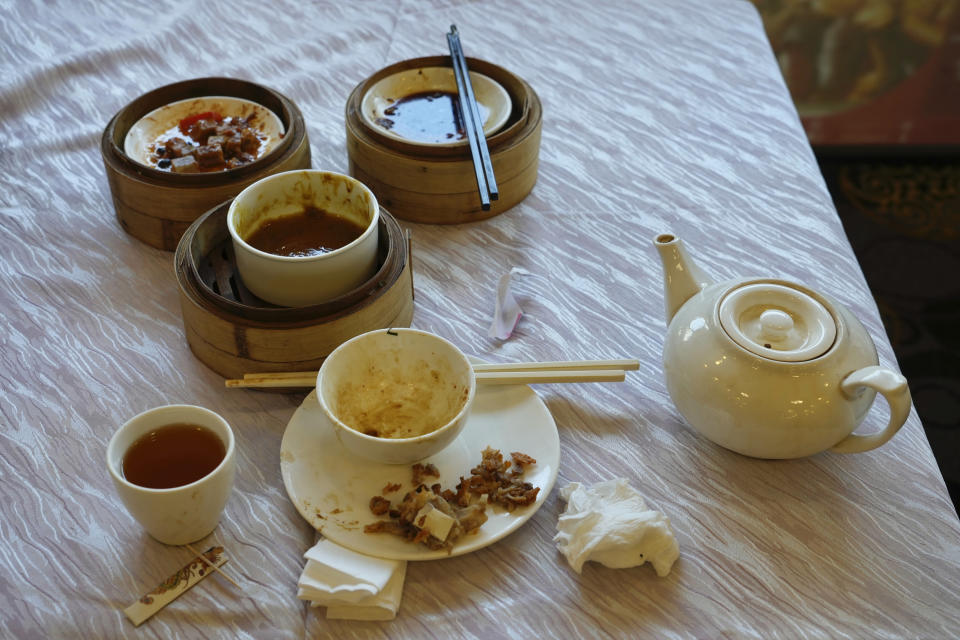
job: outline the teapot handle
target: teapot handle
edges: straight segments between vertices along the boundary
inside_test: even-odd
[[[887,426],[879,433],[868,435],[850,435],[831,448],[830,451],[838,453],[856,453],[870,450],[880,446],[894,436],[907,419],[911,406],[911,395],[905,378],[900,374],[878,366],[869,366],[850,373],[840,384],[841,392],[848,398],[855,398],[866,386],[884,395],[889,405],[890,415]]]

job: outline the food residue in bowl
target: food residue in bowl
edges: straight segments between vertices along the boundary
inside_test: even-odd
[[[509,511],[535,503],[541,489],[522,479],[527,467],[536,464],[536,459],[519,452],[512,452],[510,460],[505,460],[499,450],[488,447],[483,450],[481,463],[472,469],[468,478],[461,477],[455,489],[442,489],[439,482],[428,487],[424,481],[427,477],[439,477],[439,471],[431,464],[415,464],[412,469],[414,489],[406,494],[396,506],[382,495],[373,496],[370,501],[370,511],[376,515],[388,515],[390,520],[379,520],[365,526],[364,533],[390,533],[415,544],[422,544],[432,550],[444,549],[451,551],[459,539],[478,530],[487,520],[486,509],[488,505],[498,505]]]
[[[461,412],[469,397],[470,387],[451,381],[452,375],[423,360],[389,366],[371,363],[362,376],[354,380],[346,380],[335,390],[335,412],[340,421],[355,431],[374,437],[402,439],[427,435],[450,423]]]

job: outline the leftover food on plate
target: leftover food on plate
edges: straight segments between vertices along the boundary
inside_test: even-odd
[[[235,118],[208,111],[192,114],[184,118],[175,126],[161,134],[150,146],[150,162],[157,168],[181,173],[186,172],[217,171],[236,168],[251,163],[257,159],[267,136],[258,130],[255,122],[248,118]]]
[[[461,477],[455,489],[443,489],[439,481],[428,487],[423,481],[428,477],[439,478],[439,471],[431,464],[414,464],[412,470],[413,490],[405,494],[400,502],[395,505],[382,495],[372,496],[369,505],[371,512],[379,516],[388,515],[390,519],[376,521],[364,527],[365,533],[389,533],[403,538],[415,544],[422,544],[432,550],[451,549],[460,538],[478,530],[487,519],[487,505],[498,505],[509,511],[535,503],[540,489],[523,480],[526,468],[537,463],[531,456],[515,451],[507,461],[500,451],[489,447],[483,450],[481,463],[472,469],[468,477]]]
[[[263,157],[277,146],[284,136],[284,124],[273,111],[259,104],[245,99],[226,96],[209,96],[172,102],[150,112],[138,120],[128,131],[124,140],[124,153],[133,160],[145,166],[167,172],[180,173],[212,173],[245,166]]]

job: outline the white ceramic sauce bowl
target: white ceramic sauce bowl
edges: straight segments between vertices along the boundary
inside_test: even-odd
[[[466,425],[476,392],[476,382],[471,363],[459,349],[443,338],[423,331],[397,328],[368,332],[343,343],[326,358],[318,374],[317,389],[318,402],[331,422],[338,438],[344,447],[356,455],[382,463],[409,464],[438,453],[456,439]]]
[[[328,171],[298,170],[273,175],[253,183],[236,196],[228,209],[227,224],[235,254],[237,268],[244,285],[254,294],[267,302],[286,307],[301,307],[326,302],[357,287],[373,275],[377,265],[379,206],[375,196],[364,184],[349,176]],[[360,236],[343,247],[319,255],[305,256],[282,256],[259,250],[247,243],[246,239],[264,223],[270,220],[300,213],[309,205],[353,221],[364,229]]]
[[[205,408],[191,405],[169,405],[148,410],[130,419],[115,432],[107,447],[106,460],[108,469],[120,498],[130,513],[153,538],[167,545],[185,545],[204,538],[216,528],[233,486],[236,465],[235,442],[233,433],[228,423],[219,415]],[[217,435],[225,446],[225,457],[214,470],[199,480],[182,486],[164,489],[153,489],[134,484],[124,478],[122,467],[124,455],[137,439],[163,426],[180,423],[195,424],[207,428]]]

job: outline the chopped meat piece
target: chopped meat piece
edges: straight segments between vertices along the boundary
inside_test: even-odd
[[[167,156],[171,158],[177,158],[190,155],[195,148],[193,144],[181,138],[173,138],[166,143],[165,148]]]
[[[370,501],[370,510],[376,515],[383,515],[389,511],[391,505],[390,501],[380,496],[374,496]]]
[[[239,135],[240,128],[238,124],[228,123],[222,123],[217,127],[216,131],[216,135],[227,137],[231,137]]]
[[[219,144],[206,144],[198,148],[196,152],[197,163],[204,168],[208,168],[216,166],[220,166],[224,164],[224,156],[222,148]]]
[[[260,140],[254,131],[248,128],[243,130],[241,146],[243,151],[252,154],[257,153],[260,147]]]
[[[196,172],[198,169],[198,165],[196,159],[191,155],[175,158],[171,161],[171,165],[172,170],[179,173]]]
[[[223,145],[225,153],[231,157],[238,156],[242,151],[242,136],[235,134],[228,137],[224,137],[224,141]]]
[[[529,455],[518,452],[512,452],[511,455],[515,465],[521,468],[530,465],[536,464],[536,460]]]
[[[217,120],[211,119],[202,119],[191,125],[188,131],[189,136],[198,142],[205,143],[207,137],[215,133],[219,124]]]
[[[458,539],[478,530],[488,518],[486,510],[488,504],[497,504],[510,511],[518,507],[533,504],[539,495],[539,488],[522,480],[526,467],[537,463],[533,457],[514,451],[506,461],[500,451],[488,447],[482,453],[480,464],[473,468],[469,477],[461,477],[455,491],[449,489],[443,490],[439,482],[428,488],[422,481],[427,476],[439,477],[439,473],[433,465],[415,464],[412,469],[416,488],[406,494],[396,508],[391,508],[390,502],[378,495],[371,500],[371,509],[376,515],[389,514],[390,520],[375,522],[365,527],[366,533],[391,533],[416,544],[422,544],[433,550],[442,549],[451,550]]]
[[[471,470],[471,476],[458,485],[458,504],[463,505],[462,495],[464,491],[479,495],[486,495],[491,503],[500,505],[509,510],[535,502],[540,490],[521,480],[524,472],[524,464],[518,464],[516,470],[510,470],[511,462],[504,460],[500,451],[489,448],[483,450],[481,464]],[[514,462],[529,460],[535,462],[530,456],[516,452],[512,454]]]
[[[415,487],[423,483],[425,477],[432,477],[439,478],[439,472],[436,467],[432,463],[425,465],[417,463],[412,466],[413,477],[412,481]]]
[[[485,523],[488,518],[485,511],[486,503],[482,502],[460,510],[457,516],[461,527],[462,527],[464,534],[469,534],[477,530],[481,525]]]

